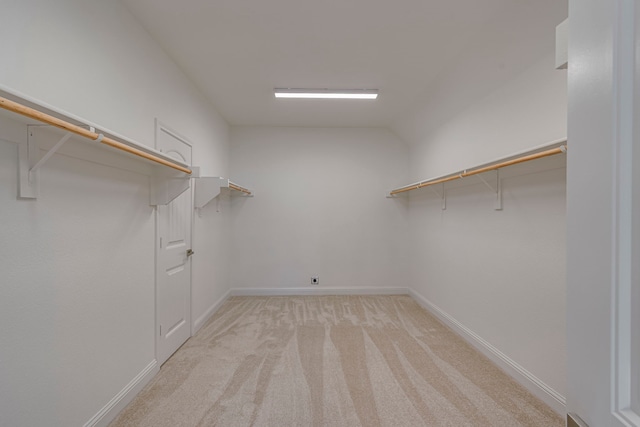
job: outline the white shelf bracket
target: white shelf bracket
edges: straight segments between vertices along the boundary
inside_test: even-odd
[[[150,201],[149,203],[151,206],[164,205],[168,204],[184,192],[190,188],[190,177],[186,176],[168,176],[165,174],[155,172],[150,179]]]
[[[444,183],[442,183],[442,191],[440,194],[434,187],[430,187],[431,190],[437,195],[441,198],[441,208],[442,210],[446,210],[446,191]]]
[[[45,127],[52,127],[49,125],[27,125],[27,139],[26,143],[21,144],[19,148],[19,198],[37,198],[39,185],[39,170],[74,134],[71,132],[66,132],[58,142],[41,157],[39,155],[40,150],[34,128]],[[101,133],[96,141],[100,142],[104,136]],[[90,126],[90,131],[94,133],[94,128]]]
[[[31,172],[32,165],[38,162],[39,149],[31,126],[27,126],[27,140],[19,145],[18,170],[19,168],[19,197],[27,199],[36,199],[38,194],[39,175],[37,171]]]
[[[494,210],[501,210],[503,209],[502,198],[502,188],[501,181],[499,175],[499,169],[497,169],[496,172],[496,198],[494,202]]]
[[[27,141],[19,146],[19,197],[22,198],[36,199],[38,195],[39,181],[39,169],[74,135],[70,132],[65,133],[63,137],[49,150],[39,159],[39,146],[35,135],[31,125],[27,125]]]
[[[219,177],[197,177],[195,180],[195,199],[194,203],[195,207],[199,209],[203,208],[220,194],[224,180]]]
[[[58,149],[62,147],[69,139],[72,135],[72,133],[68,132],[35,164],[29,170],[30,178],[36,173],[38,169],[44,165],[52,155],[56,153]]]
[[[476,175],[490,190],[493,194],[494,192],[496,196],[494,203],[494,210],[503,210],[502,203],[502,194],[501,181],[499,175],[499,169],[496,169],[495,172],[496,181],[494,186],[487,182],[480,174]]]

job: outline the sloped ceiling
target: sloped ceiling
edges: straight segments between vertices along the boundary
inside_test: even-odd
[[[493,21],[524,0],[318,0],[121,0],[227,120],[232,125],[315,126],[388,126],[400,115],[412,107],[428,90],[430,85],[465,48],[484,32]],[[380,89],[380,95],[377,101],[274,99],[274,87],[332,88],[339,89],[361,88]]]

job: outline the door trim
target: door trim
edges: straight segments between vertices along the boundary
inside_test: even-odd
[[[638,174],[634,160],[639,155],[633,151],[634,141],[640,134],[635,123],[639,92],[636,77],[638,73],[636,61],[636,51],[638,40],[638,29],[640,22],[637,7],[637,0],[618,0],[616,3],[614,53],[614,98],[616,102],[614,117],[615,121],[614,158],[613,204],[612,208],[614,225],[613,235],[612,322],[612,364],[611,369],[613,406],[612,413],[623,425],[640,425],[640,416],[635,409],[638,397],[634,391],[639,379],[637,373],[638,366],[634,356],[635,329],[634,312],[638,309],[633,290],[638,279],[633,260],[635,250],[634,245],[634,216],[639,213],[634,211],[638,204],[634,199],[634,175]]]

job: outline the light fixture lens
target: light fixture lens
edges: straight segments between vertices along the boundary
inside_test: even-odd
[[[377,98],[378,94],[378,90],[340,90],[318,89],[274,89],[275,98],[283,98],[326,99],[367,99],[372,100]]]

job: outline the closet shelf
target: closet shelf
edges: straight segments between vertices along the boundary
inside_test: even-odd
[[[253,193],[249,190],[241,186],[234,183],[227,178],[219,177],[195,177],[195,208],[202,208],[209,203],[223,192],[225,192],[232,196],[253,197]]]
[[[493,161],[455,172],[443,175],[418,182],[394,189],[389,194],[391,196],[433,185],[443,183],[486,172],[529,161],[562,153],[566,153],[567,149],[567,140],[566,138],[512,155],[500,158]]]
[[[42,123],[63,130],[65,135],[41,158],[37,141],[30,138],[19,148],[19,162],[20,198],[37,198],[38,188],[38,171],[56,151],[60,149],[72,136],[78,136],[102,146],[108,147],[130,156],[154,165],[151,182],[150,205],[167,204],[189,187],[189,177],[192,171],[189,165],[152,148],[126,138],[99,126],[4,87],[0,87],[0,108],[27,119],[26,124],[31,125]]]
[[[509,166],[550,156],[567,152],[567,139],[565,138],[550,143],[527,150],[486,163],[452,173],[446,174],[397,188],[389,192],[387,198],[393,198],[400,194],[414,190],[439,184],[443,184],[442,194],[437,193],[443,199],[442,209],[446,209],[446,198],[445,194],[444,183],[455,180],[476,175],[492,191],[496,193],[496,199],[495,210],[502,210],[502,195],[499,174],[499,169]],[[493,186],[480,175],[490,171],[496,171],[495,186]]]

